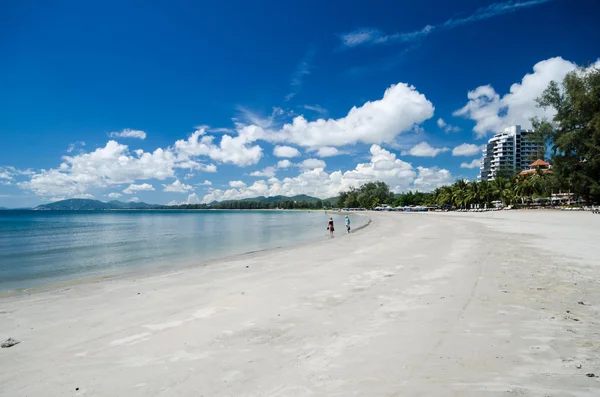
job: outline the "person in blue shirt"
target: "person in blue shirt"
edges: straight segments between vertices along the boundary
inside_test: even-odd
[[[347,233],[350,233],[351,229],[350,224],[350,220],[347,214],[345,217],[345,222]]]

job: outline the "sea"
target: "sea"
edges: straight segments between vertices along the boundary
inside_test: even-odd
[[[343,216],[336,212],[326,213],[322,211],[180,210],[52,211],[16,211],[0,211],[0,292],[57,286],[66,283],[141,272],[158,268],[175,269],[179,266],[246,253],[313,242],[328,238],[327,221],[333,215],[338,235],[344,231]],[[353,228],[366,224],[367,217],[350,215]]]

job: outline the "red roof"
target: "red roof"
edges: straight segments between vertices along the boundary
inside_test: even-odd
[[[534,174],[537,172],[535,169],[531,169],[529,170],[525,170],[521,171],[519,175],[523,175]],[[548,173],[552,174],[554,172],[550,169],[542,169],[542,173],[544,174]]]
[[[534,167],[540,166],[541,167],[549,167],[550,165],[550,164],[540,159],[537,160],[529,165],[529,166],[533,168]]]

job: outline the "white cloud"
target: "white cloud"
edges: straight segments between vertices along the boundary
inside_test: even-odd
[[[297,164],[298,167],[304,169],[313,169],[320,168],[322,169],[326,167],[326,162],[322,160],[313,158],[309,158]]]
[[[211,186],[212,184],[212,182],[207,180],[205,180],[202,182],[195,185],[198,186]]]
[[[420,142],[414,146],[408,151],[402,152],[403,155],[409,155],[419,157],[434,157],[441,153],[449,151],[449,148],[443,147],[445,148],[435,148],[430,145],[426,142]]]
[[[438,187],[451,184],[453,182],[453,178],[450,172],[444,169],[440,169],[436,167],[430,168],[419,167],[417,167],[418,175],[413,184],[416,189],[420,191],[430,191]]]
[[[178,156],[178,161],[190,161],[192,158],[200,156],[207,156],[218,162],[234,164],[240,166],[246,166],[256,164],[262,156],[262,149],[259,145],[249,146],[248,135],[240,135],[233,137],[226,134],[222,136],[219,145],[213,144],[214,136],[205,135],[205,129],[199,129],[189,136],[187,140],[179,140],[175,142],[174,149]]]
[[[235,188],[240,188],[248,186],[243,181],[239,180],[235,181],[231,181],[229,182],[229,186]]]
[[[319,105],[304,105],[303,108],[309,110],[314,111],[322,115],[326,115],[328,114],[328,110],[324,108]]]
[[[185,204],[199,204],[200,202],[200,200],[196,193],[189,194]]]
[[[360,29],[352,32],[346,33],[339,36],[342,43],[345,47],[353,47],[364,44],[368,43],[373,42],[376,37],[381,37],[382,33],[376,29]]]
[[[117,199],[121,197],[122,195],[121,193],[115,192],[111,192],[113,193],[109,193],[107,196],[112,199]]]
[[[305,147],[340,146],[361,142],[370,144],[374,143],[391,142],[400,134],[412,130],[415,124],[419,124],[433,116],[434,108],[430,101],[413,87],[403,83],[399,83],[389,87],[384,93],[383,98],[375,101],[365,103],[360,107],[353,107],[344,118],[336,119],[320,119],[310,122],[302,116],[295,117],[292,122],[284,125],[278,130],[267,130],[255,125],[245,126],[239,130],[240,135],[249,140],[261,139],[273,142],[286,142]]]
[[[3,179],[11,181],[15,179],[14,178],[12,174],[9,170],[4,168],[0,168],[0,179]]]
[[[405,43],[414,41],[422,38],[430,34],[435,28],[435,26],[427,25],[419,30],[411,32],[401,33],[395,33],[387,35],[377,29],[360,29],[353,32],[346,33],[339,36],[343,46],[346,47],[354,47],[362,45],[371,45],[397,43]]]
[[[290,161],[286,159],[284,160],[282,160],[278,161],[277,166],[277,168],[281,168],[283,169],[288,168],[294,165],[293,164],[291,161]]]
[[[469,163],[465,162],[461,163],[460,167],[463,168],[471,169],[475,168],[479,168],[481,164],[481,159],[474,159]]]
[[[111,137],[118,138],[116,137],[125,138],[133,138],[137,139],[144,140],[147,136],[145,132],[140,130],[126,129],[125,129],[120,132],[112,132],[108,135]]]
[[[87,193],[88,189],[128,183],[133,183],[137,180],[157,179],[161,180],[174,176],[174,168],[176,164],[176,156],[170,151],[158,148],[152,153],[136,150],[134,155],[130,154],[128,146],[120,144],[112,140],[104,146],[89,153],[85,153],[74,156],[63,156],[63,161],[57,169],[42,170],[32,175],[30,181],[18,183],[22,187],[28,189],[41,196],[48,197],[59,196],[74,197],[75,195]]]
[[[437,123],[438,127],[442,129],[446,132],[457,132],[461,130],[460,127],[447,124],[442,117],[437,120]]]
[[[134,194],[139,191],[153,191],[155,190],[153,186],[147,183],[143,183],[145,184],[132,184],[125,189],[124,188],[123,193],[128,194]]]
[[[509,0],[502,2],[494,3],[476,10],[471,14],[460,17],[452,18],[438,25],[427,25],[421,29],[410,32],[386,34],[377,29],[369,28],[364,28],[340,35],[339,36],[343,47],[350,48],[365,45],[377,45],[399,43],[408,43],[423,39],[435,30],[444,30],[509,13],[551,1],[552,0],[526,0],[522,1],[514,0]]]
[[[267,167],[266,166],[263,170],[255,171],[251,173],[250,172],[250,176],[257,177],[271,177],[275,176],[276,172],[276,168],[271,166]]]
[[[296,148],[288,146],[276,146],[273,151],[273,153],[276,157],[285,158],[291,158],[296,157],[301,155],[299,151]]]
[[[449,171],[443,169],[418,167],[415,169],[411,164],[396,158],[396,155],[382,148],[378,145],[372,145],[370,150],[371,156],[370,162],[356,165],[355,169],[346,172],[338,171],[327,173],[321,168],[305,170],[295,177],[282,179],[271,178],[267,181],[257,181],[252,185],[244,188],[224,190],[212,189],[204,196],[202,201],[206,203],[214,201],[235,200],[260,196],[269,196],[282,195],[291,196],[299,194],[306,194],[321,198],[335,197],[341,191],[372,181],[382,181],[388,184],[394,192],[398,192],[417,189],[425,191],[453,182],[453,178]]]
[[[140,199],[137,197],[133,197],[129,199],[129,202],[140,202]]]
[[[79,141],[74,143],[69,144],[69,145],[66,151],[69,153],[73,152],[78,145],[79,145],[83,147],[87,144],[83,141]]]
[[[533,116],[552,118],[556,112],[550,108],[546,109],[538,108],[535,99],[539,97],[552,80],[559,82],[570,72],[576,69],[577,65],[560,57],[555,57],[537,63],[533,68],[533,72],[524,76],[520,83],[513,84],[510,88],[510,92],[501,97],[491,85],[480,86],[468,93],[469,102],[463,107],[454,112],[454,116],[463,116],[473,120],[477,123],[473,129],[479,138],[486,136],[487,133],[500,132],[506,127],[513,125],[520,125],[524,128],[531,128],[530,120]]]
[[[469,156],[480,155],[482,152],[482,147],[478,145],[473,144],[463,143],[453,148],[452,153],[453,156]]]
[[[5,180],[4,184],[9,184],[10,181],[14,181],[16,176],[23,176],[21,175],[30,176],[36,173],[29,169],[21,170],[11,166],[6,166],[4,167],[0,167],[0,178]]]
[[[201,201],[197,195],[196,193],[193,193],[189,195],[185,201],[179,202],[175,200],[170,201],[167,205],[168,206],[174,206],[190,204],[199,204]]]
[[[310,64],[315,52],[309,50],[301,61],[297,66],[295,71],[292,76],[290,83],[290,92],[284,97],[285,101],[289,101],[300,92],[303,80],[305,76],[310,74],[311,65]]]
[[[181,182],[177,179],[171,184],[163,184],[164,189],[162,191],[169,192],[184,193],[193,190],[193,186],[187,185]]]
[[[337,149],[338,148],[327,146],[318,148],[316,153],[318,157],[323,157],[321,158],[328,157],[336,156],[342,153]]]

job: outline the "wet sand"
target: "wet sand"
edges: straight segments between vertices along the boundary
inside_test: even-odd
[[[171,272],[86,283],[56,290],[0,298],[0,339],[13,337],[22,343],[0,351],[0,395],[13,396],[491,396],[600,396],[600,380],[585,374],[600,374],[600,215],[546,211],[508,211],[494,213],[371,213],[372,225],[348,237],[337,232],[337,238],[305,246],[257,253]]]

